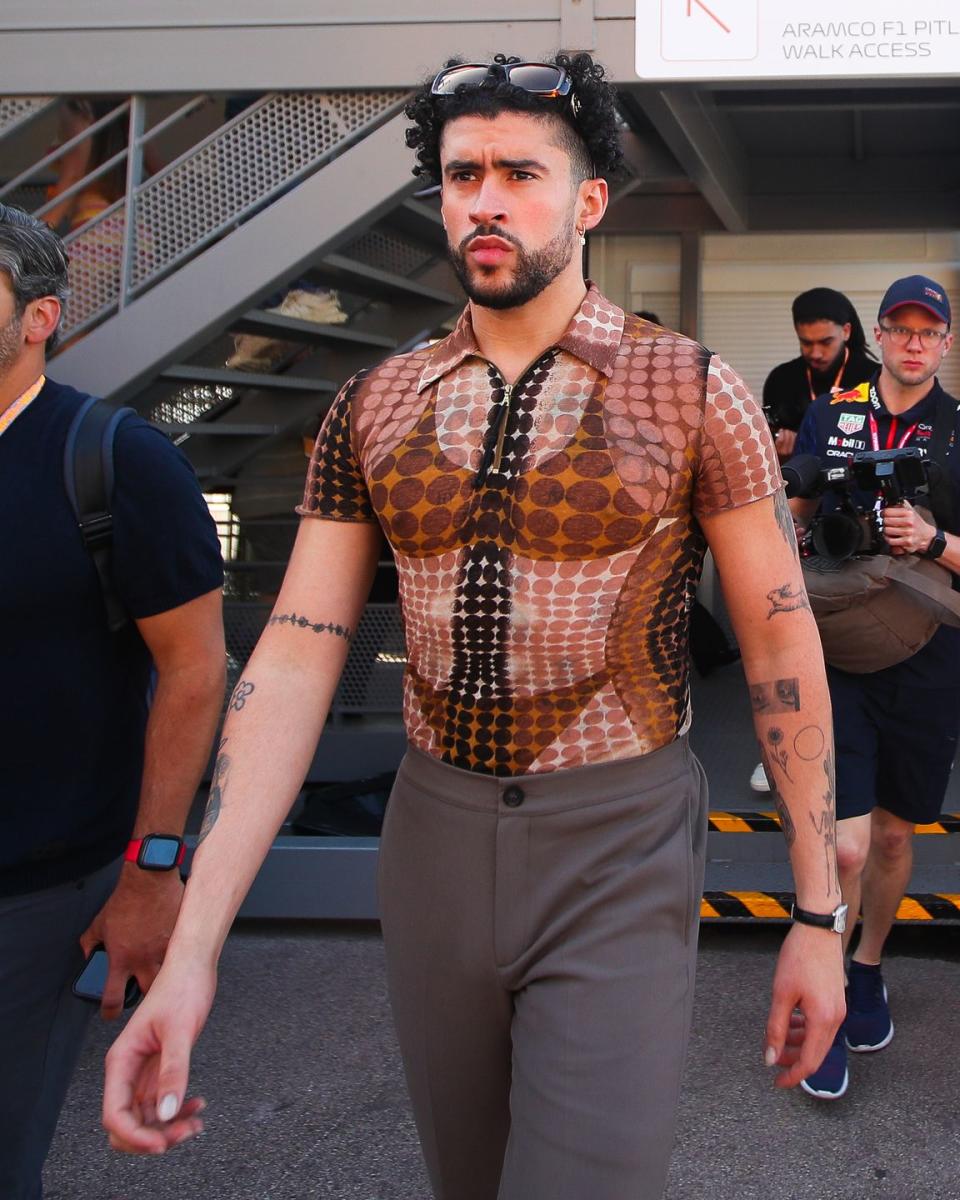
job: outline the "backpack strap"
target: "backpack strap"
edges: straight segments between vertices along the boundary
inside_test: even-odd
[[[908,561],[890,557],[886,564],[886,577],[916,592],[920,593],[941,606],[942,611],[940,615],[942,623],[955,627],[960,627],[960,594],[952,589],[949,582],[951,574],[944,568],[940,568],[943,577],[927,575],[912,567]]]
[[[67,433],[64,451],[64,482],[67,495],[77,520],[82,540],[93,561],[99,580],[110,632],[118,632],[129,622],[114,583],[112,571],[113,520],[111,510],[114,482],[114,440],[119,423],[134,411],[128,407],[118,408],[95,397],[88,397],[74,415]]]

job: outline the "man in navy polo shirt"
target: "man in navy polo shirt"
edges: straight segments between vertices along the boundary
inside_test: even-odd
[[[183,891],[177,868],[184,822],[207,758],[223,696],[225,658],[221,614],[222,567],[216,532],[190,466],[160,431],[130,415],[116,433],[112,563],[115,588],[130,620],[121,632],[110,633],[97,571],[83,543],[64,485],[64,446],[70,421],[86,397],[45,377],[45,354],[55,343],[67,281],[67,259],[60,239],[43,222],[0,204],[0,506],[4,564],[0,603],[0,1103],[0,1195],[5,1200],[39,1200],[41,1171],[92,1005],[71,995],[72,983],[95,944],[104,943],[111,963],[101,1007],[104,1018],[120,1013],[126,980],[134,975],[145,991],[159,970]],[[156,672],[154,698],[148,712],[151,663]]]
[[[847,1018],[821,1068],[800,1085],[820,1099],[837,1099],[847,1089],[847,1051],[878,1051],[890,1043],[894,1030],[880,967],[883,948],[911,875],[914,827],[938,819],[955,754],[960,723],[960,630],[942,625],[925,647],[900,664],[867,674],[852,674],[828,667],[836,746],[837,858],[843,897],[849,908],[847,945],[860,911],[863,927],[848,968]],[[875,333],[883,362],[874,378],[847,392],[819,397],[807,411],[797,439],[796,454],[817,454],[825,466],[836,466],[856,451],[917,447],[926,455],[938,420],[950,424],[945,448],[948,486],[943,489],[939,517],[946,528],[937,528],[908,502],[883,510],[884,536],[894,554],[917,554],[937,560],[956,575],[960,573],[960,458],[957,402],[945,394],[935,375],[952,344],[950,303],[942,284],[916,274],[893,282],[881,302]],[[790,504],[798,521],[807,522],[819,506],[815,500],[794,499]],[[860,495],[867,508],[877,498]]]

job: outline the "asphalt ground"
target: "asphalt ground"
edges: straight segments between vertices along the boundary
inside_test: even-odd
[[[406,1098],[385,995],[382,945],[376,924],[246,923],[239,924],[224,949],[218,1002],[194,1056],[193,1085],[209,1101],[204,1135],[161,1158],[137,1159],[110,1152],[99,1123],[103,1056],[115,1029],[94,1020],[48,1163],[45,1200],[348,1200],[428,1200],[429,1196]],[[696,1011],[667,1200],[957,1200],[960,1195],[960,1062],[957,1014],[960,933],[952,927],[911,927],[894,930],[885,967],[896,1028],[893,1044],[879,1054],[852,1056],[850,1090],[843,1100],[829,1104],[776,1090],[760,1056],[768,991],[781,927],[711,926],[702,930]]]

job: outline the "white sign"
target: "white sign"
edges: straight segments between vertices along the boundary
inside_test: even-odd
[[[637,0],[636,33],[636,70],[640,79],[662,81],[740,79],[745,80],[818,78],[948,76],[960,73],[960,4],[955,0],[919,0],[915,7],[902,0]]]

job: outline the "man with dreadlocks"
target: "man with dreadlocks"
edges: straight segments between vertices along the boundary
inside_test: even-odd
[[[842,392],[870,379],[878,368],[878,363],[867,347],[864,329],[853,304],[843,293],[826,287],[817,287],[798,294],[792,304],[792,318],[801,353],[796,358],[780,364],[769,373],[763,388],[763,408],[776,432],[775,444],[782,460],[794,453],[796,436],[808,407],[821,394]]]
[[[829,710],[817,635],[806,601],[791,522],[765,420],[736,374],[696,343],[624,313],[583,278],[580,246],[602,217],[619,155],[615,94],[589,55],[548,62],[449,63],[407,108],[421,172],[440,184],[450,255],[470,301],[453,333],[438,344],[390,360],[352,380],[334,403],[317,440],[301,510],[304,520],[275,612],[247,668],[244,707],[229,714],[201,847],[162,974],[109,1057],[104,1116],[115,1147],[157,1154],[198,1130],[197,1100],[185,1100],[190,1051],[213,1002],[216,960],[233,916],[298,788],[320,732],[385,534],[397,560],[408,651],[404,714],[410,745],[390,801],[381,845],[380,898],[391,1001],[428,1173],[437,1200],[656,1200],[664,1188],[690,1016],[705,841],[705,780],[688,744],[687,616],[707,542],[723,572],[740,581],[732,606],[761,738],[776,762],[778,797],[802,905],[780,956],[763,1056],[789,1087],[820,1063],[843,1014],[838,889],[833,848]]]

